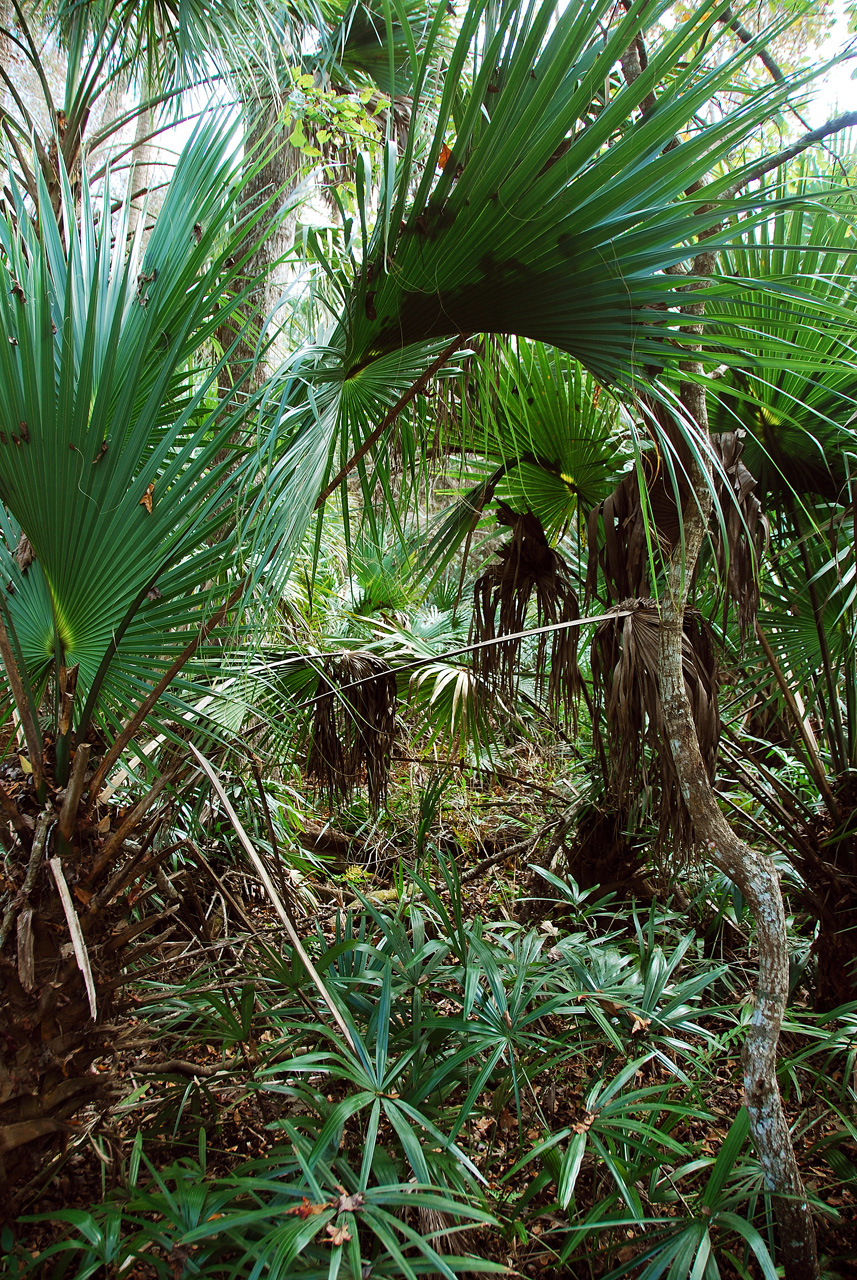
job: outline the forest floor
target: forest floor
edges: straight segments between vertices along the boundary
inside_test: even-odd
[[[255,961],[247,925],[279,949],[282,930],[270,903],[248,875],[221,872],[243,921],[221,895],[220,937],[196,949],[169,932],[153,940],[147,962],[165,967],[131,991],[118,1017],[111,1049],[93,1065],[106,1081],[109,1104],[81,1115],[70,1127],[68,1143],[30,1190],[14,1238],[14,1256],[37,1258],[68,1229],[55,1215],[121,1199],[136,1139],[154,1170],[199,1158],[199,1130],[205,1130],[205,1179],[214,1186],[252,1161],[269,1160],[283,1139],[278,1127],[284,1099],[260,1086],[281,1032],[252,986],[248,1010],[219,1002],[219,992],[252,974]],[[484,1204],[496,1217],[496,1225],[467,1227],[455,1240],[455,1251],[500,1263],[512,1276],[596,1279],[611,1273],[641,1274],[649,1228],[625,1220],[573,1243],[569,1212],[559,1208],[555,1178],[538,1175],[540,1161],[526,1158],[554,1133],[583,1134],[598,1112],[588,1109],[592,1079],[612,1051],[607,1039],[564,1057],[548,1051],[569,1036],[563,1014],[541,1016],[531,1053],[545,1055],[545,1068],[529,1066],[521,1090],[492,1077],[475,1097],[457,1140],[484,1181]],[[819,1205],[815,1223],[827,1277],[857,1277],[857,1133],[853,1103],[854,1049],[826,1067],[845,1102],[832,1105],[804,1036],[786,1029],[781,1052],[794,1066],[786,1078],[786,1102],[807,1187]],[[536,843],[520,852],[520,833],[540,824],[552,789],[535,787],[528,794],[496,785],[483,796],[483,833],[478,843],[455,838],[462,921],[524,922],[547,952],[580,929],[580,913],[554,895],[533,906],[534,877],[527,865]],[[309,948],[341,945],[344,913],[364,922],[364,944],[378,943],[377,914],[396,913],[403,883],[386,836],[385,855],[374,867],[353,863],[333,877],[304,885],[315,905],[297,920]],[[710,1033],[723,1049],[705,1059],[705,1104],[669,1121],[669,1140],[686,1151],[688,1161],[710,1166],[722,1149],[743,1100],[739,1042],[724,1038],[720,1010],[724,992],[707,993],[697,1011],[699,1027],[707,1031],[706,1002],[711,1001]],[[647,1042],[649,1020],[596,989],[598,1022],[623,1033],[628,1059]],[[601,1161],[589,1154],[575,1185],[573,1222],[580,1224],[603,1203],[610,1175]],[[171,1273],[140,1257],[114,1273],[126,1280],[191,1275],[192,1252],[178,1250],[166,1257]],[[687,1092],[657,1053],[641,1064],[629,1083],[643,1091],[661,1087],[679,1100]],[[751,1251],[730,1248],[717,1257],[723,1280],[764,1274]],[[210,992],[209,1020],[176,1021],[169,1001]],[[608,904],[613,936],[634,937],[634,905],[613,897]],[[684,1194],[677,1185],[673,1203],[658,1208],[664,1222],[700,1207],[699,1192]],[[339,1150],[360,1153],[364,1139],[358,1118],[344,1123]],[[723,966],[753,974],[747,955],[730,954],[721,937],[718,943]],[[349,1082],[343,1077],[323,1084],[331,1108],[347,1095]],[[765,1236],[765,1204],[750,1195],[747,1212]],[[453,1111],[468,1095],[463,1083],[443,1101]],[[340,836],[319,826],[312,839],[330,846]],[[452,839],[455,824],[447,814],[445,839]],[[379,1140],[395,1136],[382,1119]],[[37,1275],[54,1275],[47,1258]],[[588,922],[597,931],[605,922],[592,915]],[[642,915],[653,910],[649,901],[635,908]],[[809,991],[796,998],[807,1007]],[[290,1103],[292,1120],[301,1110]]]

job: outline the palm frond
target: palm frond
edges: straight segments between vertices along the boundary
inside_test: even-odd
[[[238,255],[247,220],[239,211],[238,160],[230,127],[221,120],[199,126],[176,170],[159,219],[141,255],[139,238],[127,260],[124,254],[126,205],[113,237],[109,185],[99,209],[84,183],[78,224],[71,187],[66,183],[62,226],[43,185],[37,231],[20,205],[19,216],[0,219],[0,326],[6,338],[0,351],[0,500],[5,510],[3,563],[14,588],[5,603],[31,679],[36,687],[61,666],[79,665],[78,699],[82,706],[110,671],[102,692],[127,708],[143,675],[165,670],[188,641],[187,626],[206,619],[231,592],[239,566],[235,505],[257,460],[245,428],[253,403],[218,391],[219,361],[198,367],[197,354],[230,309],[238,316],[246,293],[236,283],[245,261]],[[10,560],[22,531],[30,542],[35,559],[25,572]]]

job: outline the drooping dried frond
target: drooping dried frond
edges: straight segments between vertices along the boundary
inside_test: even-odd
[[[588,524],[589,549],[586,586],[587,601],[597,595],[599,567],[602,571],[608,601],[613,604],[621,599],[646,597],[651,590],[650,565],[660,557],[667,559],[681,537],[681,512],[690,493],[687,477],[688,449],[666,407],[649,396],[639,396],[646,420],[656,424],[660,441],[670,441],[671,466],[665,463],[661,442],[639,454],[639,469],[629,472],[609,496],[590,512]],[[599,537],[599,526],[603,526],[603,537]],[[643,498],[641,479],[646,490]],[[639,428],[646,431],[645,422]]]
[[[642,454],[645,485],[644,501],[637,472],[628,473],[612,494],[590,513],[588,527],[589,550],[586,588],[588,600],[596,595],[600,569],[608,601],[643,597],[651,588],[651,559],[668,558],[680,540],[681,521],[672,479],[655,453]],[[768,538],[768,525],[755,492],[756,480],[742,461],[745,433],[740,430],[711,438],[717,464],[714,475],[716,505],[711,524],[714,553],[724,590],[724,622],[729,599],[735,601],[742,638],[752,626],[759,600],[759,562]],[[682,450],[677,450],[676,486],[682,504],[688,496],[683,475]]]
[[[587,600],[597,594],[598,570],[602,569],[608,602],[639,597],[649,588],[649,541],[646,528],[646,517],[636,473],[630,472],[613,492],[590,512],[588,524],[588,558],[586,588]],[[650,535],[667,553],[669,549],[657,529],[652,529],[650,522]],[[603,525],[603,543],[599,539],[599,524]]]
[[[627,616],[604,619],[595,630],[591,648],[591,663],[596,695],[595,735],[600,738],[600,711],[603,706],[607,740],[605,782],[610,796],[621,810],[641,816],[649,813],[658,824],[658,846],[688,849],[692,836],[691,822],[680,792],[669,742],[665,738],[657,672],[660,641],[658,606],[651,599],[631,599],[621,602],[619,610],[630,610]],[[708,623],[696,610],[688,609],[685,614],[682,645],[685,685],[705,767],[713,781],[720,734],[720,721],[717,691],[717,664]]]
[[[746,432],[739,430],[712,437],[712,446],[726,476],[718,476],[717,490],[722,523],[718,520],[714,527],[714,549],[721,580],[725,573],[724,627],[730,598],[736,605],[740,632],[743,640],[753,627],[760,598],[759,565],[769,537],[769,524],[762,512],[760,500],[755,496],[756,480],[742,460]]]
[[[526,628],[529,605],[535,602],[537,627],[576,620],[579,616],[578,600],[573,588],[570,570],[562,556],[549,544],[539,520],[529,511],[519,515],[501,502],[498,511],[498,521],[512,528],[512,537],[498,549],[496,560],[475,583],[472,641],[480,642],[518,634]],[[549,705],[554,712],[572,713],[581,684],[576,657],[577,635],[575,627],[538,635],[535,659],[536,691],[546,691]],[[484,681],[513,699],[517,691],[522,640],[518,638],[476,650],[474,664]]]
[[[365,780],[371,805],[376,808],[385,802],[394,739],[397,701],[396,676],[386,662],[374,655],[363,652],[347,652],[325,659],[319,678],[313,715],[312,740],[307,762],[307,774],[316,777],[330,804],[349,798],[355,787]]]

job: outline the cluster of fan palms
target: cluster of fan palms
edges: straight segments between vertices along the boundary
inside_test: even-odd
[[[146,733],[180,745],[193,704],[217,688],[225,651],[275,638],[288,579],[323,496],[371,525],[380,502],[403,531],[421,471],[440,456],[462,460],[460,499],[435,522],[420,562],[428,586],[497,509],[514,536],[480,586],[481,641],[523,626],[535,601],[541,624],[576,623],[584,554],[556,550],[557,537],[590,528],[590,600],[634,598],[621,629],[595,640],[615,728],[635,726],[665,760],[646,639],[668,559],[682,549],[682,509],[700,499],[697,473],[717,492],[709,570],[699,576],[698,605],[715,622],[728,592],[750,632],[762,544],[753,480],[777,535],[765,596],[772,659],[758,683],[770,704],[799,684],[798,721],[788,732],[830,793],[830,821],[841,828],[851,804],[834,780],[856,767],[853,576],[853,205],[823,173],[763,185],[777,158],[759,160],[755,134],[803,83],[798,75],[736,90],[765,41],[737,39],[729,6],[702,4],[677,18],[666,3],[472,4],[453,16],[446,1],[431,6],[255,7],[236,35],[232,8],[171,4],[60,7],[56,24],[71,66],[64,104],[53,102],[24,9],[5,38],[44,80],[49,132],[37,134],[6,68],[3,125],[10,147],[0,220],[0,608],[7,752],[17,734],[23,778],[2,783],[6,942],[17,929],[18,957],[2,956],[14,993],[0,1011],[5,1044],[40,1031],[58,1063],[72,1029],[40,999],[62,962],[54,944],[57,892],[76,945],[63,971],[73,1009],[108,980],[107,935],[124,916],[126,842],[146,812],[105,833],[100,798],[111,768]],[[270,368],[261,275],[282,255],[260,250],[290,216],[298,197],[270,183],[283,143],[260,141],[259,112],[275,118],[270,90],[249,91],[262,66],[275,75],[290,33],[294,65],[306,66],[311,45],[319,78],[351,90],[376,83],[407,102],[407,128],[390,112],[385,143],[354,158],[354,183],[332,193],[343,217],[324,236],[308,227],[294,251],[296,285],[279,310],[304,341],[280,367]],[[230,110],[202,119],[184,150],[154,221],[130,218],[135,190],[119,196],[109,167],[87,171],[87,125],[99,97],[137,75],[163,100],[216,73],[233,84],[258,144],[245,150]],[[3,1123],[23,1125],[0,1152],[32,1140],[32,1120],[59,1121],[72,1092],[34,1086],[25,1103],[0,1077]],[[703,624],[686,632],[699,727],[716,751],[716,692]],[[554,705],[578,692],[575,645],[560,640],[534,654]],[[702,380],[722,441],[719,453],[683,406],[683,386]],[[507,648],[480,675],[514,697],[516,651]],[[486,354],[474,353],[471,336],[513,335]],[[323,762],[353,784],[356,764]],[[713,275],[699,267],[702,251],[717,258]],[[631,787],[625,743],[619,787]],[[742,473],[735,429],[746,431]]]

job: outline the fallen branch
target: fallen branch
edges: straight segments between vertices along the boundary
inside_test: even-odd
[[[530,853],[549,828],[556,824],[552,823],[547,829],[543,828],[533,836],[528,837],[524,840],[508,846],[496,853],[483,860],[460,877],[460,884],[469,883],[478,878],[487,870],[511,857],[515,857],[524,853]]]
[[[332,1014],[353,1053],[356,1049],[350,1030],[332,999],[303,945],[276,890],[268,870],[246,833],[214,769],[191,742],[187,744],[211,782],[231,821],[241,843],[258,873],[276,911],[285,927],[294,947],[310,977]]]
[[[230,1069],[221,1065],[217,1066],[207,1066],[180,1059],[171,1059],[165,1062],[149,1065],[134,1065],[133,1074],[175,1074],[193,1078],[212,1078],[220,1075],[224,1076],[230,1074]]]

